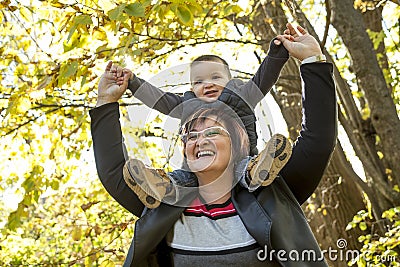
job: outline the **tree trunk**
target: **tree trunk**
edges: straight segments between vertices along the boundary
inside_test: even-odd
[[[384,172],[387,175],[369,178],[374,182],[374,186],[383,194],[390,197],[391,205],[400,205],[400,199],[397,193],[393,190],[393,186],[400,183],[400,142],[398,135],[400,131],[400,123],[394,103],[380,67],[378,63],[375,50],[366,30],[361,13],[353,8],[353,1],[347,0],[330,0],[330,5],[332,8],[332,23],[341,37],[351,55],[353,66],[359,85],[364,93],[371,112],[371,122],[379,138],[386,164]]]
[[[346,170],[343,166],[344,162],[339,160],[341,154],[344,155],[342,148],[338,146],[319,186],[315,193],[303,206],[304,210],[316,237],[320,244],[322,249],[337,249],[336,242],[341,238],[345,238],[347,242],[347,249],[356,249],[361,247],[356,238],[361,234],[358,230],[344,231],[347,225],[358,211],[365,208],[360,188],[353,180],[342,175]],[[293,140],[297,137],[300,129],[301,121],[301,82],[299,74],[299,65],[294,59],[290,59],[283,70],[273,95],[276,101],[280,107],[284,118],[288,126],[290,137]],[[283,32],[287,19],[281,8],[281,3],[278,1],[267,1],[263,7],[258,9],[253,21],[252,22],[252,27],[256,35],[263,39],[272,39],[275,35]],[[335,266],[346,266],[345,262],[337,262],[331,263]],[[266,22],[272,21],[272,27]],[[265,51],[269,48],[264,47]],[[339,154],[337,150],[341,150]]]
[[[339,98],[341,104],[338,109],[339,120],[345,131],[356,154],[362,162],[367,177],[379,177],[382,179],[375,179],[375,184],[370,182],[366,183],[355,173],[351,166],[344,166],[344,170],[350,168],[351,172],[349,171],[341,172],[342,176],[352,179],[367,194],[369,199],[372,203],[372,211],[375,217],[379,220],[383,211],[393,207],[391,194],[391,190],[382,190],[380,191],[376,188],[386,188],[384,166],[378,156],[375,144],[375,139],[373,127],[370,119],[364,120],[357,106],[351,93],[350,85],[343,79],[336,65],[334,65],[334,75]],[[318,37],[311,24],[299,7],[296,6],[296,16],[300,24],[306,26],[307,30],[318,40]],[[322,46],[322,51],[327,57],[328,61],[334,62],[332,58]],[[384,230],[381,226],[378,230]]]
[[[382,12],[384,5],[381,5],[372,9],[366,9],[362,14],[363,20],[366,28],[376,33],[383,33],[382,20]],[[386,54],[384,41],[383,38],[375,50],[378,56],[377,58],[381,69],[389,75],[389,67],[388,58]],[[392,93],[393,89],[389,83],[387,83],[390,95]]]

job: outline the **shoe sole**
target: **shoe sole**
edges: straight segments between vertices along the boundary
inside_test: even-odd
[[[160,200],[165,196],[169,182],[166,181],[162,174],[158,173],[157,170],[146,167],[140,160],[134,159],[130,159],[124,166],[123,173],[124,179],[128,186],[138,197],[141,202],[147,207],[152,209],[157,208],[160,204]]]
[[[274,134],[271,138],[267,143],[264,149],[255,159],[251,164],[250,170],[250,174],[251,178],[250,186],[258,186],[256,185],[267,186],[273,182],[280,171],[286,164],[290,158],[292,153],[292,147],[290,143],[284,135],[278,134]]]

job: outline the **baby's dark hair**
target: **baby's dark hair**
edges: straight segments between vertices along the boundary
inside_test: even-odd
[[[231,74],[228,63],[222,58],[216,55],[203,55],[198,57],[191,62],[190,67],[191,69],[196,63],[203,62],[211,62],[222,63],[224,66],[227,72],[229,79],[231,79]]]

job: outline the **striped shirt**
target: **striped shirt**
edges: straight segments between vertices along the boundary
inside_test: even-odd
[[[167,245],[171,248],[172,254],[173,266],[242,266],[266,266],[266,262],[258,261],[257,254],[260,248],[256,241],[247,231],[235,209],[230,198],[224,204],[204,204],[202,199],[196,198],[188,208],[183,213],[181,217],[175,224],[173,228],[166,236]]]

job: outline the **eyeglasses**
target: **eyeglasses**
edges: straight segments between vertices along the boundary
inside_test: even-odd
[[[210,139],[214,139],[221,136],[229,136],[229,132],[225,129],[223,127],[217,126],[212,126],[214,127],[210,127],[198,132],[193,131],[186,134],[181,135],[182,141],[185,143],[192,143],[197,141],[201,135],[205,138]]]

